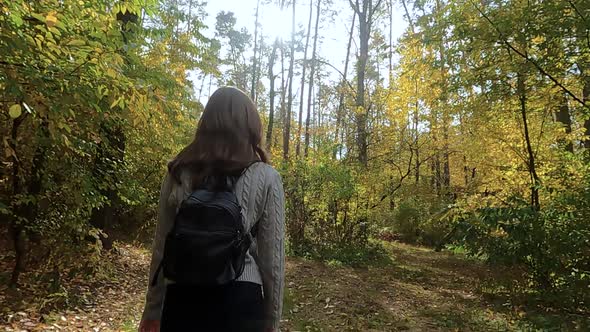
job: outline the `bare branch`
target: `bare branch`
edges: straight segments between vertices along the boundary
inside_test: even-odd
[[[349,0],[349,3],[351,7],[357,15],[358,13],[359,15],[360,8],[359,10],[359,5],[358,0],[356,0],[356,4],[351,0]]]
[[[349,81],[347,80],[345,75],[337,68],[333,65],[326,61],[320,60],[321,59],[316,59],[316,62],[326,65],[330,67],[336,71],[342,78],[342,79],[354,93],[355,94],[356,94],[355,89]]]
[[[382,2],[382,0],[378,0],[378,2],[373,6],[368,14],[368,20],[369,22],[372,21],[373,16],[380,6]]]
[[[415,30],[413,22],[410,16],[408,8],[406,2],[406,0],[401,0],[402,4],[404,8],[407,19],[412,33],[415,34]]]

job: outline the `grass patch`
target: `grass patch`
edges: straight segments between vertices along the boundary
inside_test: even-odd
[[[345,266],[354,267],[381,266],[385,266],[391,263],[391,257],[383,245],[382,241],[371,241],[365,245],[355,244],[349,244],[334,246],[330,245],[308,244],[297,250],[290,253],[293,255],[323,262],[333,267],[341,267]]]

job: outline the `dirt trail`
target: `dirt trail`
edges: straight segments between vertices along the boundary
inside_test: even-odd
[[[547,311],[537,304],[527,304],[525,300],[515,298],[512,290],[501,283],[517,276],[514,271],[492,268],[480,262],[469,260],[462,256],[446,252],[439,253],[430,249],[395,243],[387,246],[391,261],[384,266],[359,269],[329,266],[325,264],[298,259],[290,259],[288,263],[288,295],[286,303],[284,325],[287,331],[569,331],[573,330],[590,331],[590,318],[573,315],[565,317],[563,313]]]
[[[496,269],[492,270],[481,263],[467,260],[463,256],[446,253],[436,253],[429,249],[400,244],[387,245],[390,261],[379,267],[355,268],[337,266],[296,258],[289,258],[287,264],[287,286],[282,331],[450,331],[583,330],[588,326],[579,322],[588,320],[572,321],[563,325],[563,320],[556,323],[547,319],[545,314],[506,303],[507,299],[487,291],[499,286],[494,281],[507,273]],[[85,286],[79,286],[80,291],[89,293],[87,301],[81,305],[75,305],[69,310],[41,317],[36,311],[36,306],[25,302],[18,304],[8,302],[13,296],[0,287],[0,307],[4,307],[0,319],[0,330],[11,331],[135,331],[142,309],[149,255],[145,250],[123,245],[113,257],[116,269],[112,283],[102,283],[92,290]]]

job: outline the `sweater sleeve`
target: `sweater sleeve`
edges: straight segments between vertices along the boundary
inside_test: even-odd
[[[258,257],[258,263],[262,278],[264,295],[264,308],[267,316],[269,327],[278,330],[282,312],[284,281],[284,266],[285,208],[285,201],[282,181],[280,175],[274,171],[269,184],[266,200],[262,214],[257,235]]]
[[[158,218],[155,236],[153,244],[151,261],[149,271],[148,286],[145,305],[142,317],[142,320],[160,320],[165,290],[165,285],[162,273],[159,273],[156,284],[152,286],[152,280],[162,259],[166,236],[173,224],[175,215],[175,207],[168,204],[168,200],[172,187],[172,178],[167,174],[163,181],[161,188],[159,201]]]

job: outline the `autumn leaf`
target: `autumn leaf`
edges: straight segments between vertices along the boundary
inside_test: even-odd
[[[52,11],[45,17],[46,25],[50,28],[56,25],[58,20],[56,16],[55,17],[56,13],[53,11]]]
[[[9,109],[9,114],[11,118],[15,119],[19,117],[22,113],[22,109],[20,105],[18,104],[13,104]]]

